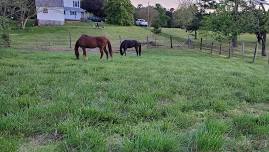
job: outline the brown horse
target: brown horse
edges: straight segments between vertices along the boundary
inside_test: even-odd
[[[107,59],[109,58],[108,54],[110,54],[111,59],[112,57],[112,47],[110,41],[105,37],[93,37],[86,35],[82,35],[77,41],[75,47],[75,54],[77,59],[79,59],[79,47],[81,47],[82,48],[84,57],[86,58],[87,54],[86,48],[99,48],[100,50],[101,55],[100,59],[102,59],[105,51],[105,53],[107,57]],[[106,46],[108,46],[108,50],[107,50]],[[107,51],[109,50],[109,52]]]

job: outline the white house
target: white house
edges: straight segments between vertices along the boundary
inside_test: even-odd
[[[80,21],[83,17],[84,19],[85,11],[86,10],[81,9],[80,6],[80,0],[34,0],[36,1],[36,5],[37,15],[38,25],[42,26],[43,25],[64,25],[64,22],[68,20],[76,21]]]
[[[77,20],[82,20],[80,19],[84,18],[85,12],[85,10],[81,9],[80,4],[80,0],[64,0],[64,9],[65,19],[68,20],[72,20],[76,21]]]
[[[64,25],[65,18],[64,13],[63,0],[36,0],[36,4],[37,16],[38,25]]]

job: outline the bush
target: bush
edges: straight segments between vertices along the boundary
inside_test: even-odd
[[[10,47],[10,37],[8,33],[5,33],[1,34],[1,43],[2,43],[4,47]]]

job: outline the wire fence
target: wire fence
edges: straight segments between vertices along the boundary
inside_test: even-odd
[[[145,48],[159,48],[168,49],[168,48],[180,50],[187,49],[191,49],[210,54],[218,55],[229,58],[234,57],[238,57],[242,58],[245,62],[254,62],[258,59],[266,60],[267,58],[261,56],[261,50],[257,42],[239,42],[237,47],[232,47],[231,42],[224,42],[222,43],[208,40],[201,38],[197,40],[193,39],[189,37],[184,38],[174,37],[170,35],[165,34],[161,34],[157,35],[152,33],[153,34],[148,35],[144,38],[139,40]],[[10,47],[18,49],[24,49],[40,51],[44,50],[47,51],[72,51],[76,40],[76,38],[73,38],[68,31],[65,36],[64,34],[61,39],[57,38],[53,39],[43,38],[42,36],[33,38],[32,39],[28,39],[17,37],[14,39],[11,38],[10,43],[6,44],[2,41],[4,40],[0,40],[0,47]],[[135,39],[137,38],[124,36],[119,35],[119,37],[115,39],[115,37],[112,41],[113,50],[118,53],[119,48],[122,41],[128,39]],[[268,61],[269,64],[269,58]]]

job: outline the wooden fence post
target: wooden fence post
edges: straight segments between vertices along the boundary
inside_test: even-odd
[[[222,44],[220,43],[219,51],[219,55],[221,55],[222,51]]]
[[[155,35],[155,48],[157,48],[157,39]]]
[[[171,48],[173,48],[173,39],[171,34],[170,36],[170,40]]]
[[[258,47],[258,42],[256,42],[255,49],[254,50],[253,63],[255,63],[256,59],[256,55]]]
[[[38,43],[36,39],[35,44],[37,49],[38,47]]]
[[[149,36],[147,34],[147,48],[149,48]]]
[[[120,45],[122,43],[122,39],[121,35],[119,35]]]
[[[69,31],[69,48],[72,48],[72,42],[71,37],[71,33]]]
[[[244,62],[245,60],[245,45],[243,41],[242,43],[242,56]]]
[[[209,53],[213,54],[213,52],[214,42],[212,42],[211,45],[211,52]]]
[[[229,56],[227,57],[231,58],[231,42],[229,42]]]
[[[202,50],[203,38],[201,38],[200,45],[200,50]]]

